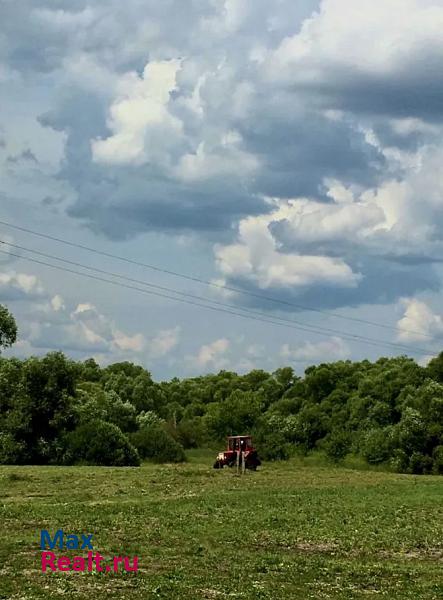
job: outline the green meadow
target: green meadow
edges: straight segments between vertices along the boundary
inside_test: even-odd
[[[0,467],[0,598],[5,600],[72,599],[234,599],[325,599],[386,598],[390,600],[442,599],[443,593],[443,477],[402,475],[345,467],[334,467],[308,459],[266,464],[258,471],[239,476],[234,470],[213,471],[213,454],[196,450],[183,465],[144,465],[140,468],[73,467]],[[94,533],[93,548],[107,558],[117,556],[139,556],[139,573],[41,573],[40,531],[44,528],[52,533],[61,528],[68,534]],[[85,551],[58,551],[57,555],[85,555]]]

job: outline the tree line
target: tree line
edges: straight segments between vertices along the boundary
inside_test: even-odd
[[[251,433],[263,460],[284,460],[297,453],[305,455],[320,449],[333,461],[340,461],[350,454],[361,456],[371,465],[382,465],[399,472],[421,474],[443,474],[443,352],[423,368],[409,357],[381,358],[376,361],[338,361],[309,367],[301,377],[289,366],[271,373],[255,369],[243,375],[223,370],[216,374],[159,382],[153,380],[149,371],[129,362],[121,362],[102,368],[92,358],[82,362],[72,361],[60,352],[52,352],[41,358],[16,359],[0,357],[0,464],[54,464],[139,465],[141,460],[149,459],[160,462],[180,462],[186,460],[185,449],[220,446],[227,435]],[[6,308],[0,306],[0,346],[5,347],[14,343],[17,332],[15,321]]]

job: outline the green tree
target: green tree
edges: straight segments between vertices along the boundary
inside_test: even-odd
[[[334,462],[339,462],[345,458],[348,453],[349,455],[351,444],[351,438],[348,432],[342,431],[333,431],[325,437],[322,445],[327,457]]]
[[[18,407],[28,424],[25,439],[29,453],[29,461],[39,463],[56,462],[60,446],[60,439],[64,432],[73,428],[75,424],[74,402],[78,372],[77,364],[68,359],[60,352],[48,353],[44,358],[40,359],[33,357],[24,362],[23,369],[23,393]]]
[[[388,427],[383,429],[377,428],[371,429],[364,432],[360,443],[361,453],[368,463],[373,464],[380,464],[387,461],[390,457],[392,452],[392,427]]]
[[[0,305],[0,349],[9,347],[16,342],[17,334],[17,327],[16,322],[13,316],[9,311],[4,305]]]
[[[324,364],[317,367],[311,367],[306,370],[305,384],[307,393],[313,402],[320,402],[325,398],[333,391],[336,384],[337,376],[331,365]]]
[[[105,391],[99,384],[91,382],[83,382],[78,387],[78,400],[76,404],[76,412],[79,421],[85,422],[93,418],[98,419],[115,424],[125,433],[137,430],[136,409],[129,401],[123,402],[121,399],[114,391]]]
[[[439,445],[434,449],[433,454],[433,472],[437,475],[443,475],[443,445]]]
[[[208,429],[215,439],[221,439],[228,435],[240,435],[249,433],[257,423],[259,418],[262,413],[264,404],[262,395],[257,392],[237,390],[231,393],[229,397],[223,402],[211,403],[204,418]]]
[[[200,417],[195,417],[188,420],[182,420],[173,433],[176,438],[185,449],[201,447],[208,439],[208,434],[206,429],[204,420]]]
[[[80,424],[78,428],[66,435],[65,443],[66,447],[64,459],[67,464],[86,464],[106,466],[138,466],[140,462],[137,451],[128,439],[116,425],[102,421],[98,419],[94,419],[88,422]]]
[[[84,361],[80,366],[81,373],[80,376],[81,380],[85,381],[98,382],[101,380],[102,375],[102,371],[100,367],[94,359],[91,358]]]
[[[293,385],[297,378],[295,376],[294,371],[292,367],[284,367],[276,370],[273,374],[273,376],[280,385],[283,393],[289,389]]]
[[[131,436],[131,440],[142,459],[149,459],[155,462],[162,463],[175,463],[184,462],[186,458],[183,448],[162,426],[155,425],[142,428]]]
[[[148,372],[144,372],[137,376],[134,382],[132,394],[132,401],[138,412],[154,410],[156,407],[157,401],[156,394],[157,390]]]
[[[330,424],[328,416],[322,411],[321,405],[310,405],[308,404],[301,410],[297,416],[297,427],[295,435],[296,436],[295,440],[297,444],[304,453],[307,453],[315,447],[318,441],[322,439],[329,431]]]
[[[427,371],[430,377],[439,383],[443,383],[443,351],[438,356],[434,358],[428,363],[427,367]]]

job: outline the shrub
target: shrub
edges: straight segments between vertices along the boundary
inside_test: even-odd
[[[149,427],[145,427],[131,435],[131,441],[137,449],[139,454],[142,459],[149,459],[159,463],[177,463],[187,461],[183,447],[169,434],[160,425],[154,425]]]
[[[208,436],[202,417],[195,417],[188,420],[182,420],[174,431],[171,431],[171,434],[185,449],[192,448],[202,447],[207,440]]]
[[[25,446],[23,442],[17,441],[11,433],[0,432],[0,464],[21,464],[24,460],[24,456]]]
[[[387,461],[389,459],[391,451],[390,444],[390,430],[387,428],[383,429],[371,429],[364,433],[363,439],[361,445],[361,453],[368,463],[373,464],[380,464]]]
[[[138,429],[148,428],[152,426],[158,426],[162,424],[163,420],[153,411],[142,411],[137,415],[136,420]]]
[[[344,459],[350,451],[351,441],[349,434],[347,432],[339,431],[335,431],[328,435],[323,441],[321,445],[325,451],[327,457],[334,462],[338,462]]]
[[[443,445],[440,445],[435,447],[433,454],[433,471],[434,473],[439,475],[443,475]]]
[[[310,450],[314,449],[318,441],[325,437],[330,430],[330,425],[329,420],[326,414],[324,414],[320,406],[311,404],[304,407],[297,416],[297,428],[296,441],[300,450],[307,454]]]
[[[297,414],[300,410],[302,403],[302,399],[298,398],[284,397],[270,405],[269,412],[278,414],[286,417],[287,416]]]
[[[273,432],[263,430],[259,430],[256,436],[256,442],[258,453],[261,459],[266,461],[287,460],[290,456],[291,445],[287,441],[283,433],[277,431]]]
[[[405,451],[410,456],[415,452],[419,452],[421,453],[425,445],[426,437],[427,436],[426,425],[418,411],[407,406],[402,415],[400,422],[393,427],[393,437],[396,447]]]
[[[407,472],[409,465],[409,458],[405,451],[400,449],[394,451],[393,455],[390,460],[390,464],[393,470],[400,473],[404,473]]]
[[[409,465],[409,472],[413,474],[426,474],[431,472],[433,462],[431,456],[424,455],[419,452],[413,452],[410,458]]]
[[[116,425],[99,420],[93,420],[88,423],[83,423],[73,431],[66,436],[66,448],[65,461],[69,464],[86,464],[106,466],[139,466],[140,462],[139,456],[134,446],[130,443],[128,439]]]
[[[77,421],[83,422],[87,422],[93,419],[101,420],[115,424],[125,433],[136,431],[137,427],[136,414],[135,408],[129,401],[123,402],[114,390],[104,391],[99,384],[90,382],[83,382],[78,388],[78,395],[79,399],[75,407]]]

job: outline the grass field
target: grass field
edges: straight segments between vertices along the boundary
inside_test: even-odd
[[[416,477],[315,465],[295,460],[288,463],[266,464],[260,471],[240,477],[230,470],[212,471],[212,454],[194,453],[187,464],[180,466],[145,465],[141,468],[45,467],[0,467],[0,598],[9,600],[50,598],[137,599],[161,598],[186,600],[235,598],[250,599],[351,599],[355,598],[422,599],[443,598],[443,477]],[[94,550],[108,558],[115,555],[140,556],[140,572],[117,574],[91,573],[40,573],[40,529],[54,532],[61,527],[67,533],[94,533]],[[58,553],[85,555],[85,551]]]

